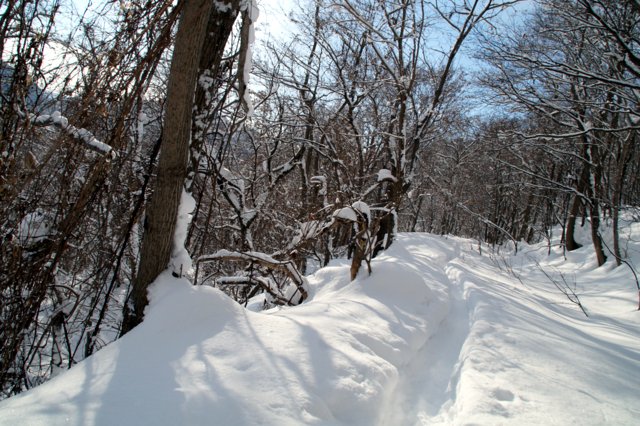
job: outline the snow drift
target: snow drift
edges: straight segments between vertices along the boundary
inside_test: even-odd
[[[348,264],[337,262],[309,277],[310,297],[303,305],[257,313],[246,310],[214,288],[192,286],[186,281],[162,275],[152,287],[151,302],[145,322],[120,340],[38,388],[0,403],[0,424],[59,425],[206,425],[292,425],[547,424],[632,424],[640,414],[640,349],[639,314],[635,309],[635,294],[628,269],[607,267],[596,269],[587,246],[565,260],[557,247],[549,257],[544,246],[527,247],[516,255],[500,256],[478,253],[477,244],[469,240],[403,233],[391,249],[375,260],[373,275],[361,274],[355,282],[348,282]],[[587,317],[556,288],[549,277],[570,282],[591,316]]]

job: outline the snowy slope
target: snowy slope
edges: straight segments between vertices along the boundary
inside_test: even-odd
[[[570,255],[567,262],[557,250],[547,257],[545,247],[526,247],[514,256],[479,255],[476,244],[469,240],[404,233],[389,251],[374,261],[374,275],[348,283],[348,265],[336,263],[310,276],[311,298],[305,305],[262,313],[248,312],[218,291],[164,276],[154,285],[150,308],[145,322],[127,336],[39,388],[0,403],[0,424],[15,425],[178,425],[294,425],[549,424],[635,424],[640,414],[640,312],[636,311],[637,296],[628,268],[595,268],[588,247]],[[590,317],[569,301],[546,275],[561,281],[561,273],[579,296]]]
[[[571,254],[574,262],[564,262],[559,249],[550,259],[546,255],[546,248],[525,248],[524,253],[505,259],[474,256],[466,252],[444,266],[451,285],[451,310],[438,332],[419,352],[408,369],[398,403],[405,408],[384,424],[468,424],[491,425],[503,424],[526,425],[626,425],[637,424],[640,413],[640,314],[637,310],[637,293],[628,270],[619,268],[612,272],[608,266],[598,271],[590,247]],[[563,274],[587,310],[589,319],[557,289],[540,267],[559,283]]]

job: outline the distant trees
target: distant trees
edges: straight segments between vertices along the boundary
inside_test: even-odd
[[[626,177],[637,153],[638,111],[638,74],[634,62],[639,49],[638,7],[631,2],[616,2],[584,0],[572,1],[541,1],[536,14],[526,23],[531,29],[525,33],[502,34],[493,40],[485,40],[488,47],[484,52],[496,71],[488,77],[487,84],[506,101],[526,113],[530,123],[527,129],[512,133],[515,143],[510,150],[517,155],[515,163],[510,163],[530,176],[545,181],[544,185],[566,198],[566,211],[565,243],[568,251],[578,247],[573,235],[578,215],[588,215],[598,264],[604,264],[606,256],[599,228],[603,213],[608,212],[613,219],[614,230],[612,254],[620,264],[621,255],[618,234],[618,214],[624,198]],[[539,164],[542,158],[551,160],[559,172],[554,176],[545,175]],[[536,154],[526,158],[517,153],[523,149]]]
[[[406,203],[406,193],[420,182],[420,149],[440,135],[461,80],[456,77],[453,64],[462,44],[474,28],[493,18],[498,11],[513,3],[491,1],[450,4],[451,10],[424,2],[374,3],[363,1],[343,1],[329,7],[320,1],[298,17],[301,33],[295,41],[283,47],[269,46],[269,61],[258,65],[258,73],[269,88],[261,102],[265,107],[256,111],[278,111],[278,122],[283,123],[278,138],[290,138],[301,157],[291,164],[299,169],[301,191],[288,192],[289,200],[299,200],[297,218],[304,227],[311,213],[315,221],[330,222],[334,211],[357,202],[365,202],[371,206],[369,220],[371,244],[375,253],[389,245],[397,228],[398,213]],[[429,25],[436,20],[453,31],[453,42],[443,53],[434,53]],[[317,243],[327,248],[344,245],[344,238],[326,233]],[[356,230],[346,241],[355,242]]]

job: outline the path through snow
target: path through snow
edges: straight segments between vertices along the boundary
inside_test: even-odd
[[[634,425],[640,413],[640,395],[637,391],[640,378],[639,312],[635,310],[635,293],[627,270],[596,269],[589,247],[570,254],[572,262],[564,261],[559,248],[550,256],[546,255],[546,247],[525,247],[522,253],[504,258],[478,255],[469,241],[453,238],[445,242],[432,239],[427,245],[449,256],[434,260],[444,268],[448,281],[450,309],[438,329],[401,373],[395,407],[382,424],[448,425],[453,424],[546,424]],[[555,287],[546,275],[559,281],[568,280],[592,315],[588,318]],[[457,248],[455,255],[448,249]]]
[[[524,424],[634,424],[639,416],[640,350],[639,313],[634,309],[635,293],[624,268],[594,268],[587,246],[564,261],[559,252],[547,257],[543,246],[527,247],[515,256],[497,257],[479,253],[471,240],[404,233],[389,251],[374,260],[372,277],[362,276],[350,284],[347,262],[337,262],[310,277],[311,299],[301,306],[260,313],[248,312],[215,289],[193,286],[165,275],[153,287],[150,309],[143,324],[120,340],[42,386],[0,403],[0,424],[15,425],[178,425],[333,425]],[[552,276],[573,283],[592,316],[587,319],[574,304],[569,303],[539,269],[538,262]]]

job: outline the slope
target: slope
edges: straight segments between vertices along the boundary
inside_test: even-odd
[[[468,250],[446,264],[452,308],[437,332],[420,350],[401,379],[396,404],[402,408],[391,412],[384,424],[430,424],[599,425],[606,424],[627,425],[636,424],[640,411],[640,396],[636,390],[640,379],[640,314],[637,310],[637,294],[630,271],[624,267],[616,268],[611,264],[603,268],[597,268],[591,247],[585,247],[569,255],[565,262],[560,246],[553,247],[549,256],[545,245],[524,247],[516,256],[476,256]],[[589,316],[585,315],[560,289],[578,297]]]
[[[163,275],[152,288],[151,305],[144,323],[120,340],[42,386],[0,403],[0,424],[71,425],[167,425],[184,424],[265,425],[525,424],[630,424],[640,413],[636,385],[640,379],[640,323],[628,270],[595,268],[588,260],[587,247],[565,262],[557,251],[547,257],[544,246],[529,247],[513,256],[480,255],[471,240],[404,233],[389,251],[374,261],[374,274],[348,283],[348,264],[337,262],[310,277],[311,299],[302,306],[256,313],[244,309],[213,288],[190,286],[188,282]],[[543,271],[553,278],[574,271],[581,276],[576,288],[591,316],[587,318],[561,294]]]

